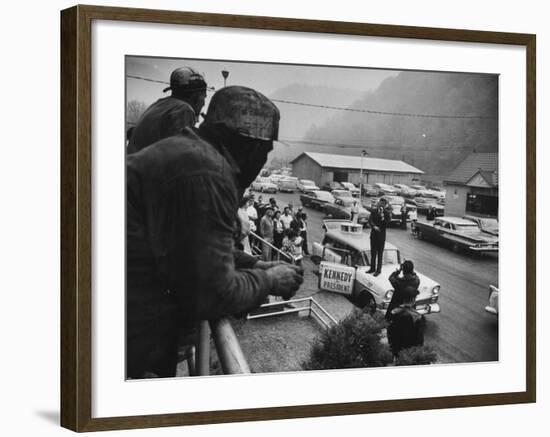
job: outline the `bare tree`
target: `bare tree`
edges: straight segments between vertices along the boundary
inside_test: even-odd
[[[126,115],[126,121],[128,126],[135,126],[139,120],[141,116],[147,108],[147,106],[144,102],[136,100],[132,100],[127,102]]]

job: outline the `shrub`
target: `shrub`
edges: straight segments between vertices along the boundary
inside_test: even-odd
[[[383,315],[379,314],[372,316],[359,310],[356,310],[337,325],[330,328],[321,335],[314,345],[309,359],[303,365],[305,370],[337,369],[367,367],[380,367],[392,362],[392,355],[387,344],[382,344],[380,340],[385,323]]]
[[[428,345],[422,346],[416,346],[402,350],[398,355],[395,362],[395,366],[399,366],[420,365],[431,364],[437,361],[437,352],[432,346]]]

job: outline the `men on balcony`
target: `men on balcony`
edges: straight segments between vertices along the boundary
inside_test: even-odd
[[[202,75],[190,67],[182,67],[172,71],[170,79],[170,86],[164,89],[164,92],[171,90],[171,95],[158,100],[147,109],[131,132],[127,148],[127,153],[134,153],[160,140],[178,134],[184,127],[193,127],[196,123],[201,110],[205,103],[207,85]]]
[[[279,112],[273,103],[260,93],[246,87],[225,87],[213,96],[204,123],[196,130],[185,128],[177,135],[161,140],[127,157],[127,377],[132,378],[175,376],[180,329],[201,320],[215,319],[228,315],[245,313],[261,304],[269,294],[289,298],[294,295],[303,280],[301,269],[291,265],[256,261],[253,257],[235,251],[238,201],[264,165],[278,133]]]

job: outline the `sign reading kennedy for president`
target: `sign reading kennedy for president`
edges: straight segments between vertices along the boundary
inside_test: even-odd
[[[353,285],[355,277],[355,268],[344,265],[327,262],[320,262],[320,280],[319,289],[339,293],[339,294],[352,295]]]

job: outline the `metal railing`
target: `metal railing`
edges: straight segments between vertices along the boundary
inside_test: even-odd
[[[199,325],[199,334],[196,346],[191,348],[186,358],[190,376],[205,376],[210,374],[210,337],[212,337],[218,358],[224,374],[241,374],[252,373],[230,321],[226,317],[213,321],[201,321]],[[337,320],[312,297],[292,299],[287,301],[279,301],[263,304],[258,308],[263,309],[279,308],[283,309],[257,314],[247,314],[247,320],[271,317],[280,315],[301,313],[307,311],[309,318],[313,316],[327,329],[334,325],[338,324]],[[295,305],[305,303],[305,305],[295,306]]]
[[[210,335],[211,333],[221,367],[224,374],[240,374],[251,373],[251,371],[236,335],[231,325],[230,321],[226,318],[222,318],[214,321],[201,321],[199,325],[199,335],[196,347],[196,353],[192,350],[187,357],[187,363],[190,376],[205,376],[210,374]]]
[[[264,309],[281,307],[281,310],[255,314],[248,314],[246,319],[256,319],[269,317],[286,314],[300,313],[301,312],[308,311],[308,317],[314,315],[327,329],[331,327],[331,323],[335,325],[338,324],[337,320],[326,311],[312,296],[309,297],[293,299],[286,301],[283,300],[264,304],[259,307],[260,309]],[[306,303],[306,306],[293,306],[299,303]]]
[[[271,248],[272,254],[272,260],[277,261],[281,260],[286,261],[290,263],[294,263],[294,259],[288,254],[282,251],[278,248],[261,237],[257,234],[251,231],[249,234],[250,238],[250,242],[253,256],[261,257],[263,250],[262,245],[264,244]]]

